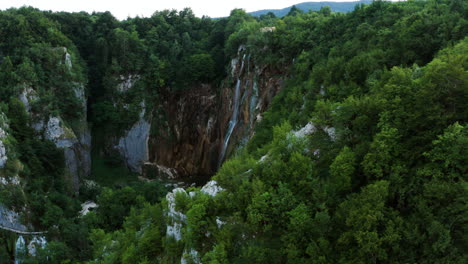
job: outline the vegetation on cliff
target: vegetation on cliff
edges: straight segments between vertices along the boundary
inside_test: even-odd
[[[53,13],[24,8],[0,12],[0,110],[9,118],[8,165],[0,170],[1,176],[18,174],[25,184],[14,197],[13,190],[1,190],[0,202],[12,206],[28,205],[31,225],[48,229],[48,245],[31,263],[195,263],[466,263],[467,175],[468,18],[466,1],[431,0],[397,2],[375,1],[346,14],[334,13],[325,8],[319,11],[293,12],[282,18],[266,15],[255,18],[240,10],[233,10],[230,17],[221,19],[197,18],[189,10],[156,12],[152,17],[118,21],[109,13]],[[50,142],[36,137],[24,105],[17,98],[21,85],[28,84],[40,92],[42,107],[63,116],[70,124],[81,117],[72,92],[73,83],[88,81],[90,120],[103,136],[121,133],[137,120],[143,98],[152,112],[162,93],[178,92],[198,83],[209,83],[218,88],[230,71],[228,61],[236,55],[241,45],[256,64],[290,70],[283,89],[263,116],[252,139],[222,166],[214,178],[221,187],[214,192],[192,187],[185,191],[174,191],[164,200],[165,189],[158,182],[82,190],[80,200],[95,199],[100,207],[83,217],[77,217],[79,208],[63,174],[63,154]],[[56,51],[65,46],[79,64],[70,71],[65,64],[57,66]],[[116,90],[120,77],[135,82],[127,94]],[[16,196],[18,205],[10,201]],[[174,234],[179,225],[180,236]]]

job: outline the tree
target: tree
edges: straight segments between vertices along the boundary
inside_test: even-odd
[[[303,11],[295,6],[294,4],[289,11],[286,16],[296,16],[303,13]]]
[[[337,242],[338,249],[341,251],[340,256],[341,262],[351,261],[358,263],[373,263],[390,261],[389,258],[398,256],[388,253],[398,248],[398,244],[401,239],[399,228],[401,221],[390,208],[385,205],[387,200],[389,183],[388,181],[379,181],[363,187],[361,191],[352,195],[344,202],[339,207],[337,214],[341,224],[345,226],[344,232],[340,236]]]
[[[189,57],[187,64],[187,77],[188,75],[191,82],[207,82],[212,81],[215,75],[214,66],[214,62],[210,54],[196,54]]]
[[[18,81],[19,81],[18,77],[15,72],[12,62],[9,56],[6,57],[2,59],[0,66],[0,99],[3,101],[8,101],[10,97],[15,95],[18,91]]]
[[[351,190],[353,176],[356,169],[356,158],[354,153],[349,147],[345,146],[340,152],[333,162],[330,166],[330,175],[329,184],[333,192],[340,194]]]

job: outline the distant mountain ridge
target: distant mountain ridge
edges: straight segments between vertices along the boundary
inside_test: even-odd
[[[369,4],[373,2],[373,0],[359,0],[361,1],[345,2],[332,2],[328,1],[318,2],[307,2],[296,4],[295,6],[306,13],[310,10],[318,11],[325,6],[329,6],[333,12],[348,12],[353,11],[356,5],[361,4]],[[278,17],[282,17],[288,14],[292,6],[286,8],[280,9],[267,9],[251,12],[248,13],[254,16],[260,16],[266,14],[270,12],[274,13]]]

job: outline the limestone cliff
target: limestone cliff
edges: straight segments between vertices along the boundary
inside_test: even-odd
[[[34,87],[28,86],[26,83],[18,96],[18,98],[24,105],[31,118],[31,126],[37,131],[37,136],[54,142],[57,148],[63,149],[66,163],[67,173],[72,183],[73,188],[76,193],[79,191],[80,179],[86,177],[90,174],[91,162],[91,136],[86,119],[87,105],[87,100],[84,83],[74,83],[72,93],[80,103],[81,109],[84,114],[81,118],[73,121],[73,127],[69,124],[59,115],[54,115],[47,111],[47,106],[41,105],[42,95]],[[70,72],[72,69],[72,58],[66,48],[56,48],[55,51],[63,54],[63,60],[59,61],[59,65],[64,64]]]
[[[263,112],[267,109],[273,98],[282,88],[283,79],[287,69],[279,69],[269,65],[258,65],[253,61],[245,47],[241,46],[236,57],[232,59],[228,67],[228,75],[219,85],[211,84],[196,84],[180,91],[174,91],[169,86],[159,91],[158,101],[150,101],[146,98],[141,98],[139,118],[125,130],[123,134],[116,136],[107,136],[106,151],[109,155],[114,150],[119,152],[128,168],[135,172],[151,177],[184,178],[191,176],[208,176],[214,174],[221,164],[237,147],[246,143],[253,134],[255,125],[261,121]],[[131,111],[132,105],[128,105],[125,98],[132,95],[133,89],[137,89],[137,84],[141,79],[139,75],[129,73],[115,77],[115,90],[110,99],[115,107],[125,111]]]
[[[4,124],[3,120],[0,120],[0,168],[4,168],[5,164],[8,159],[6,147],[6,144],[2,141],[4,141],[7,135],[5,130],[2,128],[3,122]],[[1,119],[3,115],[4,114],[0,113],[2,116],[0,116]]]
[[[149,139],[149,161],[145,167],[152,168],[162,166],[175,169],[180,177],[196,175],[213,175],[224,159],[234,151],[236,147],[245,143],[253,134],[255,125],[260,122],[263,112],[267,109],[273,98],[281,90],[284,73],[268,65],[256,65],[251,59],[245,48],[241,46],[238,52],[238,56],[231,61],[229,75],[220,87],[206,84],[192,87],[185,91],[177,92],[168,92],[163,95],[164,101],[158,108],[163,110],[161,115],[153,115],[153,122],[159,122],[157,129]],[[165,120],[161,124],[160,120]]]
[[[127,166],[132,170],[141,174],[142,172],[142,166],[148,159],[148,144],[150,129],[150,124],[145,118],[145,111],[146,111],[144,103],[142,103],[142,109],[140,113],[138,122],[133,125],[131,129],[126,132],[124,136],[119,139],[118,145],[116,147],[124,159]]]

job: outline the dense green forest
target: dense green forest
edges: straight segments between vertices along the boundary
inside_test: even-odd
[[[359,5],[350,13],[336,13],[327,8],[309,12],[293,9],[281,19],[271,14],[254,17],[239,9],[232,11],[230,17],[217,19],[195,17],[190,9],[158,11],[148,18],[135,17],[120,22],[109,13],[55,13],[27,7],[0,11],[0,145],[8,154],[5,165],[0,167],[0,177],[7,179],[19,176],[21,185],[0,185],[0,203],[5,207],[22,212],[22,220],[36,230],[46,230],[47,245],[34,256],[24,256],[23,263],[398,263],[468,263],[468,257],[468,184],[468,2],[460,0],[428,0],[399,2],[375,1],[369,5]],[[93,130],[93,151],[101,153],[103,138],[124,132],[137,120],[144,101],[153,114],[158,113],[157,104],[165,94],[182,92],[205,83],[219,90],[228,80],[230,60],[237,56],[241,45],[249,55],[252,63],[284,73],[284,86],[255,128],[254,136],[244,145],[240,145],[212,178],[219,185],[215,194],[197,187],[172,190],[159,181],[142,181],[125,169],[118,157],[93,158],[92,178],[99,186],[83,184],[78,192],[71,186],[63,150],[46,137],[38,136],[33,124],[39,115],[57,116],[77,134],[88,124]],[[0,263],[12,263],[17,235],[0,229]],[[115,91],[121,75],[139,76],[133,88],[126,93]],[[18,97],[26,87],[34,87],[38,99],[26,106]],[[100,206],[84,216],[79,215],[80,203],[93,199]],[[79,87],[84,87],[85,107],[76,95]],[[168,232],[169,228],[180,229],[180,237]],[[112,170],[104,169],[103,163],[111,164]],[[68,55],[74,65],[67,64]]]

